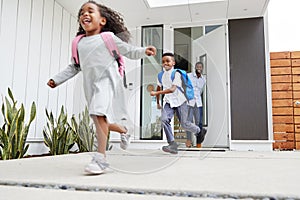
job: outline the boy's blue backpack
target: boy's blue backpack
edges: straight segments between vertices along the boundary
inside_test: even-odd
[[[181,74],[182,86],[182,88],[181,87],[177,87],[185,96],[188,101],[193,99],[194,97],[194,92],[192,82],[186,72],[186,71],[179,69],[174,69],[172,72],[171,76],[171,80],[173,81],[175,77],[175,73],[178,72]],[[158,80],[162,85],[162,78],[164,71],[160,71],[162,72],[158,73]],[[181,89],[183,88],[183,90]]]

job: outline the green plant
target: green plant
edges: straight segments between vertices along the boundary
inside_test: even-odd
[[[2,112],[4,119],[4,124],[0,130],[0,156],[3,160],[23,158],[29,147],[29,144],[26,145],[26,141],[28,133],[30,126],[36,115],[36,106],[34,101],[31,106],[30,117],[28,124],[25,124],[25,110],[23,104],[21,104],[20,108],[17,108],[17,103],[9,87],[8,89],[8,93],[10,100],[6,97],[2,104]]]
[[[47,147],[49,147],[51,155],[55,155],[66,154],[70,153],[70,149],[74,146],[76,138],[76,135],[71,127],[68,122],[67,115],[64,111],[64,107],[62,105],[59,116],[57,120],[54,119],[52,112],[49,113],[46,108],[46,112],[47,120],[48,120],[46,128],[44,128],[43,132],[44,138],[44,142]]]
[[[76,138],[76,142],[78,146],[79,150],[79,152],[89,152],[96,151],[97,147],[94,142],[95,142],[95,132],[93,126],[90,121],[90,118],[87,107],[86,107],[82,114],[79,114],[79,122],[78,124],[74,116],[71,118],[72,126],[73,129],[77,136]]]

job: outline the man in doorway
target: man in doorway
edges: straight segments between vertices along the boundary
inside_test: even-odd
[[[203,63],[198,61],[195,65],[195,72],[187,73],[190,78],[192,82],[194,90],[194,99],[190,100],[188,103],[189,112],[188,116],[188,120],[192,122],[194,121],[197,126],[201,129],[201,134],[196,135],[196,139],[197,147],[200,148],[201,144],[204,140],[207,130],[202,127],[203,109],[202,98],[201,96],[204,89],[205,83],[206,85],[206,80],[202,74],[203,70]],[[186,147],[192,147],[192,133],[187,131],[187,136]]]

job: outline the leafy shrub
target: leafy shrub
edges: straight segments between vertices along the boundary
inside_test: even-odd
[[[57,120],[54,119],[52,112],[49,113],[46,108],[46,112],[47,120],[48,120],[47,125],[44,129],[43,131],[44,141],[45,145],[50,148],[50,154],[53,155],[67,154],[70,153],[70,149],[74,146],[76,139],[76,135],[74,131],[68,122],[67,115],[64,111],[64,107],[62,105],[60,112],[60,114]]]
[[[95,142],[96,136],[94,128],[90,121],[90,118],[87,107],[86,107],[82,114],[79,114],[79,122],[78,124],[74,116],[71,118],[72,126],[73,129],[77,136],[76,138],[76,142],[78,146],[79,150],[79,152],[92,152],[97,150],[97,145],[95,145]]]
[[[15,99],[9,87],[8,90],[9,100],[6,96],[2,104],[2,112],[4,119],[4,125],[0,129],[0,158],[4,160],[11,159],[23,158],[29,147],[29,144],[26,145],[26,141],[28,133],[30,126],[36,115],[36,106],[34,102],[32,103],[30,113],[30,119],[28,123],[29,124],[25,124],[25,110],[23,104],[21,104],[20,108],[17,108],[17,102]]]

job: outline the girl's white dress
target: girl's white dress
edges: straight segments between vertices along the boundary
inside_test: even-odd
[[[61,84],[76,75],[81,70],[83,74],[83,85],[89,111],[90,115],[106,116],[109,123],[117,123],[127,118],[127,102],[124,96],[124,92],[123,79],[120,75],[118,69],[118,65],[115,59],[111,55],[106,47],[100,34],[84,37],[78,42],[78,52],[80,63],[80,69],[75,67],[74,62],[65,69],[52,78],[57,85]],[[124,56],[131,59],[139,59],[145,57],[146,48],[133,46],[121,40],[112,33],[111,33],[120,53]]]

